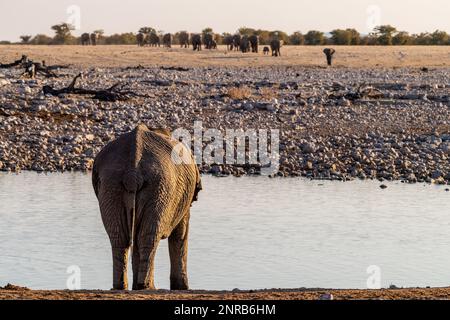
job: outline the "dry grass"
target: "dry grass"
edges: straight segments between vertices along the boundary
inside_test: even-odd
[[[281,57],[265,56],[261,53],[253,53],[227,52],[225,46],[219,46],[218,50],[204,50],[195,53],[192,49],[182,49],[176,46],[170,49],[117,45],[119,46],[38,46],[16,45],[0,45],[0,62],[10,62],[21,57],[21,54],[27,54],[35,61],[44,60],[49,64],[72,64],[79,67],[121,67],[142,65],[147,66],[224,66],[249,67],[262,66],[326,66],[325,57],[322,51],[324,47],[318,46],[283,46]],[[375,46],[334,46],[336,52],[334,66],[339,67],[354,67],[358,68],[377,67],[450,67],[450,46],[391,46],[387,47]]]
[[[274,90],[271,88],[261,88],[259,91],[259,93],[262,99],[267,100],[272,100],[276,98],[278,98],[278,91]]]
[[[243,87],[237,87],[229,88],[227,91],[226,95],[230,98],[236,100],[241,100],[248,99],[252,97],[252,93],[251,89],[245,86],[241,86]]]

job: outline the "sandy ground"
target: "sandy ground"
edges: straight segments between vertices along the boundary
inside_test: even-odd
[[[0,287],[0,300],[23,299],[32,300],[36,299],[55,300],[157,300],[316,300],[320,299],[322,295],[331,293],[334,300],[412,300],[435,299],[450,299],[450,287],[442,288],[419,288],[397,289],[363,290],[347,290],[311,289],[278,289],[247,291],[204,291],[200,290],[188,291],[178,291],[172,292],[167,290],[147,291],[111,291],[89,290],[76,291],[60,290],[30,290],[26,288],[9,285],[2,289]]]
[[[172,49],[161,48],[126,46],[52,46],[1,45],[0,50],[0,63],[10,62],[25,54],[35,61],[46,60],[47,64],[71,64],[78,67],[106,67],[138,65],[148,66],[161,65],[200,66],[239,66],[243,67],[283,65],[310,66],[325,65],[325,57],[322,51],[324,47],[318,46],[286,46],[282,48],[282,57],[265,56],[260,52],[243,54],[239,52],[227,52],[225,46],[219,46],[218,50],[204,50],[200,52],[195,52],[191,49],[182,49],[175,45]],[[335,58],[335,66],[342,67],[446,67],[450,66],[450,46],[399,46],[389,47],[367,46],[333,46],[337,51]]]

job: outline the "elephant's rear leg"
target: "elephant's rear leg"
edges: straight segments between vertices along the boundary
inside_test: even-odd
[[[190,216],[189,212],[188,212],[169,237],[169,251],[171,264],[170,281],[170,290],[188,290],[189,288],[188,284],[187,265],[188,244],[188,240],[189,220]]]
[[[128,285],[127,276],[127,270],[129,246],[130,243],[129,234],[127,223],[127,211],[123,202],[123,190],[119,188],[110,185],[107,187],[103,187],[100,192],[99,201],[100,209],[102,218],[105,228],[110,240],[112,250],[113,270],[113,289],[118,290],[126,290]]]
[[[147,239],[139,243],[138,248],[138,252],[135,254],[133,254],[133,260],[135,259],[136,262],[133,261],[133,290],[155,290],[154,279],[154,261],[158,244],[160,239],[155,236],[150,239]]]

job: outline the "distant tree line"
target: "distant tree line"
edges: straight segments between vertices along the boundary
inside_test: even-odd
[[[363,35],[354,29],[336,29],[327,34],[321,31],[313,30],[303,33],[298,31],[291,34],[278,30],[273,31],[243,27],[238,29],[236,33],[249,36],[255,34],[259,36],[260,43],[267,46],[271,40],[275,38],[282,40],[284,44],[289,45],[450,45],[450,36],[447,32],[438,30],[432,33],[411,34],[404,31],[399,31],[394,27],[390,25],[377,26],[369,35]],[[34,36],[28,35],[22,35],[20,38],[22,44],[44,45],[59,45],[64,44],[73,45],[81,43],[81,38],[72,35],[73,27],[65,22],[51,27],[55,34],[51,37],[43,34],[38,34]],[[130,44],[136,44],[136,34],[132,32],[108,35],[104,35],[103,30],[92,31],[98,35],[98,44],[112,45],[119,44],[125,45]],[[214,33],[215,39],[218,44],[223,44],[223,39],[227,37],[230,33],[216,34],[212,28],[205,28],[201,34]],[[158,31],[151,27],[142,27],[138,32],[147,34],[154,33],[160,36],[163,36],[163,31]],[[173,34],[173,40],[174,44],[179,44],[179,36],[182,31]],[[8,44],[11,42],[5,41],[0,41],[0,44]]]

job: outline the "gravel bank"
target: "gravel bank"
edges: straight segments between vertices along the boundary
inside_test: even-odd
[[[280,176],[302,176],[318,179],[346,180],[357,179],[378,179],[450,184],[450,68],[427,69],[413,68],[370,68],[366,69],[274,66],[256,67],[190,67],[188,71],[163,69],[159,67],[134,68],[127,67],[79,69],[71,68],[58,71],[61,77],[54,79],[20,79],[20,70],[0,69],[0,170],[16,172],[22,170],[47,171],[90,170],[96,153],[108,142],[142,122],[151,127],[184,128],[192,131],[194,121],[202,121],[205,128],[227,129],[280,129]],[[42,86],[49,85],[59,88],[67,85],[79,71],[84,71],[84,78],[78,85],[91,88],[107,88],[120,80],[136,93],[147,95],[120,102],[101,102],[86,96],[62,95],[55,97],[42,94]],[[259,174],[260,166],[202,165],[201,172],[225,175]]]
[[[257,290],[209,291],[201,290],[179,291],[160,290],[152,291],[112,291],[90,290],[73,291],[65,290],[30,290],[26,288],[11,285],[7,285],[2,289],[0,286],[0,300],[15,300],[19,299],[32,300],[42,299],[49,300],[317,300],[321,299],[326,300],[330,299],[331,293],[333,300],[426,300],[434,299],[445,300],[449,299],[450,293],[450,288],[410,288],[367,290],[345,289],[340,290],[330,289],[308,289],[304,288],[296,289],[277,289]]]

